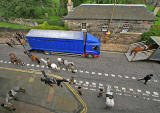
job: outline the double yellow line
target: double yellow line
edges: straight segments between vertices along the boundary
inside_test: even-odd
[[[71,86],[70,84],[65,82],[66,85],[72,92],[82,105],[83,107],[83,111],[82,109],[81,113],[87,113],[87,105],[86,104],[78,94]],[[41,74],[41,72],[37,72],[30,70],[18,69],[14,68],[0,67],[0,69],[3,69],[12,71],[16,71],[30,73]],[[63,78],[57,75],[53,74],[51,74],[47,73],[47,75],[55,77],[59,79],[63,79]]]

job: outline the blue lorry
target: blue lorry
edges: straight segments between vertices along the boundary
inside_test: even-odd
[[[31,48],[31,50],[39,50],[52,53],[62,52],[67,53],[72,53],[81,54],[87,57],[90,56],[91,56],[95,58],[100,56],[100,40],[91,34],[87,32],[73,31],[52,30],[41,30],[31,29],[26,36],[26,38]]]

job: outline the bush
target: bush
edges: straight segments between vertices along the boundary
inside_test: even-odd
[[[37,26],[30,27],[30,29],[40,29],[53,30],[68,30],[68,29],[65,25],[64,27],[58,26],[53,26],[49,25],[47,21],[44,21],[43,24],[40,24]]]
[[[151,35],[152,36],[160,36],[160,25],[152,25],[152,26],[149,31],[150,32],[145,32],[140,36],[142,37],[140,41],[144,41],[149,39]]]

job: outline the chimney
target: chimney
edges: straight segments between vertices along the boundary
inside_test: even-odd
[[[73,7],[73,3],[72,0],[68,0],[67,7],[69,13],[71,11]]]

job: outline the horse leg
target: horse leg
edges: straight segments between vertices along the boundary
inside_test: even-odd
[[[131,62],[135,57],[137,52],[134,52],[134,57],[133,55]]]

